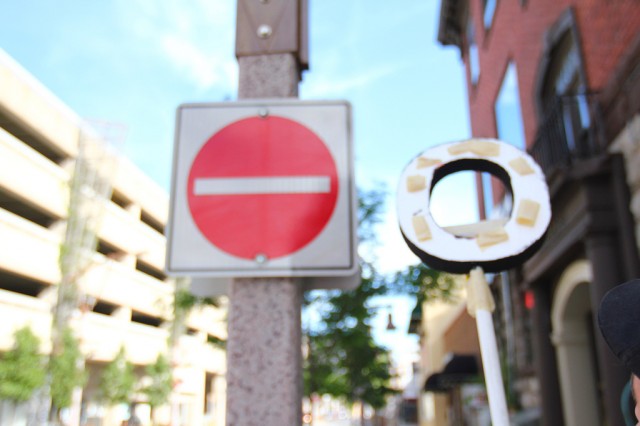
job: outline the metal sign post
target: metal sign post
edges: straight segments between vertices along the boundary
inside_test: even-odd
[[[302,417],[301,316],[302,294],[304,288],[354,284],[358,273],[355,228],[355,198],[350,140],[350,108],[345,102],[301,102],[296,100],[301,73],[307,66],[307,0],[238,0],[236,51],[239,67],[238,103],[183,105],[178,112],[172,186],[172,203],[168,231],[167,269],[172,275],[193,276],[198,283],[199,293],[219,294],[222,286],[229,296],[227,359],[227,391],[226,424],[276,426],[301,424]]]

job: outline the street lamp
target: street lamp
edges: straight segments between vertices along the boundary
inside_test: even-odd
[[[388,314],[388,319],[386,329],[387,331],[391,331],[396,330],[396,327],[393,322],[392,314],[390,311]]]
[[[379,309],[387,309],[389,310],[387,320],[387,324],[385,328],[386,331],[392,331],[396,330],[396,327],[393,322],[392,309],[392,305],[388,304],[386,305],[378,305],[374,306],[374,309],[378,310]]]

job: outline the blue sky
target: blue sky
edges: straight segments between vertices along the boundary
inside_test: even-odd
[[[4,1],[0,18],[0,47],[81,117],[115,122],[126,126],[128,132],[122,151],[162,187],[169,189],[175,110],[179,103],[234,100],[237,92],[237,64],[234,56],[235,30],[235,0],[121,0],[99,1],[62,0],[50,1]],[[417,261],[404,244],[398,231],[393,197],[399,174],[412,157],[435,144],[466,138],[470,134],[462,63],[457,48],[442,48],[436,41],[439,0],[310,0],[310,70],[304,73],[299,93],[302,99],[345,99],[352,103],[357,184],[365,189],[382,182],[389,191],[386,219],[379,229],[383,247],[376,253],[380,270],[391,272]],[[463,190],[456,184],[444,192],[439,213],[453,224],[473,219],[476,212],[469,208],[447,209],[461,193],[473,198],[470,182]],[[404,301],[398,324],[406,323],[409,308]]]
[[[234,100],[237,92],[237,64],[234,56],[235,30],[235,0],[115,0],[103,2],[69,0],[32,2],[7,2],[0,17],[0,46],[11,56],[82,117],[117,122],[128,128],[122,151],[164,189],[169,187],[175,110],[179,103]],[[364,188],[383,182],[389,190],[388,219],[381,230],[386,246],[378,255],[381,270],[391,271],[418,260],[408,252],[397,232],[392,195],[401,170],[412,157],[434,144],[465,138],[469,133],[462,64],[457,49],[441,47],[436,41],[439,1],[405,0],[394,2],[375,0],[310,0],[310,70],[304,73],[299,93],[302,99],[346,99],[353,104],[354,138],[356,153],[356,182]],[[437,212],[455,224],[458,213],[471,214],[460,208]],[[443,208],[454,201],[454,191],[441,191],[448,195],[441,204]]]

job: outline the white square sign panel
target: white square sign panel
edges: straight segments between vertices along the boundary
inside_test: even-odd
[[[171,194],[171,207],[168,227],[167,272],[173,275],[232,277],[285,276],[314,277],[351,276],[357,273],[356,226],[356,196],[353,178],[353,156],[350,129],[350,105],[345,102],[312,102],[293,100],[261,100],[251,101],[183,105],[178,107]]]

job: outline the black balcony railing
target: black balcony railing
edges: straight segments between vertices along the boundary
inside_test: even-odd
[[[531,154],[547,175],[555,170],[569,167],[577,160],[589,158],[602,152],[605,147],[602,129],[603,131],[602,121],[598,103],[594,95],[574,95],[558,97],[549,110],[538,130],[534,143],[530,149]]]

